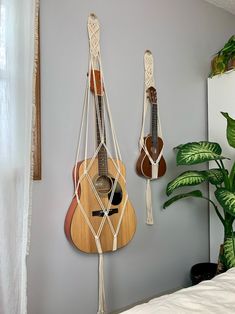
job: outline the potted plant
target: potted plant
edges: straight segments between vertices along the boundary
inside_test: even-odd
[[[233,224],[235,217],[235,161],[234,161],[230,171],[225,168],[223,160],[227,158],[223,156],[221,147],[218,143],[206,141],[201,141],[199,142],[192,142],[180,145],[176,147],[177,151],[176,159],[177,165],[186,165],[190,166],[211,161],[215,161],[217,167],[215,168],[203,170],[189,170],[182,173],[170,182],[167,184],[166,192],[167,196],[171,196],[174,191],[180,188],[199,185],[205,182],[207,182],[215,187],[215,200],[210,199],[201,192],[201,190],[197,189],[184,193],[177,194],[169,199],[164,203],[163,208],[166,208],[175,202],[184,198],[193,197],[204,199],[205,201],[210,202],[223,226],[224,234],[222,249],[219,254],[218,271],[222,268],[225,270],[235,266],[235,236],[233,228]],[[227,138],[228,144],[235,149],[235,120],[230,117],[227,113],[221,112],[227,121]]]
[[[212,76],[223,73],[226,71],[231,70],[235,68],[235,35],[233,35],[224,46],[215,56],[212,60],[211,65],[211,72],[210,76]]]

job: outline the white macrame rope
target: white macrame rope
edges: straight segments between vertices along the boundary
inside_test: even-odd
[[[121,223],[124,213],[128,199],[128,195],[126,195],[125,201],[122,209],[121,216],[118,223],[116,231],[116,235],[117,237],[120,227]]]
[[[115,229],[110,218],[109,213],[112,205],[112,201],[119,179],[121,179],[126,185],[126,180],[121,170],[121,155],[116,135],[113,124],[103,73],[101,62],[100,48],[99,41],[100,36],[99,29],[100,31],[99,23],[95,15],[91,14],[88,19],[88,32],[90,48],[90,51],[88,67],[88,74],[85,92],[82,116],[82,121],[78,141],[76,159],[74,170],[74,193],[78,204],[77,209],[80,210],[95,240],[97,251],[99,254],[99,305],[98,314],[102,314],[105,313],[105,297],[104,280],[103,257],[102,247],[100,238],[105,222],[107,222],[113,236],[113,251],[117,250],[117,239],[120,228],[126,208],[128,197],[128,193],[122,202],[122,206],[119,205],[120,214],[118,222]],[[107,153],[108,161],[112,163],[117,172],[114,179],[111,194],[107,206],[103,202],[95,187],[93,180],[89,173],[89,171],[96,160],[99,152],[102,147],[104,147]],[[100,207],[104,214],[101,218],[98,230],[95,230],[89,219],[86,209],[81,204],[79,192],[79,188],[84,179],[86,179]],[[93,155],[90,159],[87,158],[88,152],[88,147],[89,131],[94,127],[89,125],[89,118],[91,109],[90,102],[90,92],[91,76],[93,79],[94,93],[94,97],[92,97],[94,105],[94,110],[96,118],[98,131],[100,136],[100,142]],[[102,100],[103,110],[103,117],[100,116],[99,103],[97,93],[97,87],[95,83],[95,69],[100,70],[101,84],[101,89],[104,93]],[[105,135],[105,119],[107,120],[110,127],[110,131],[113,144],[115,160],[113,159],[110,151],[106,144]],[[84,160],[83,165],[83,172],[79,174],[79,160]],[[84,159],[80,157],[83,150],[84,152]],[[83,137],[85,141],[84,145],[82,145],[82,141]]]
[[[154,74],[154,67],[153,56],[151,52],[147,50],[144,55],[144,67],[145,71],[144,90],[144,105],[142,119],[141,136],[140,134],[139,147],[140,151],[143,149],[151,164],[152,168],[152,178],[146,180],[146,224],[153,225],[154,221],[153,220],[152,197],[151,189],[150,180],[158,178],[159,162],[162,156],[163,152],[163,146],[158,156],[157,160],[154,161],[149,153],[144,141],[145,127],[146,116],[149,108],[150,103],[149,99],[147,95],[147,91],[149,87],[155,87]],[[158,121],[158,133],[161,138],[162,136],[162,132],[160,119],[157,113]],[[157,109],[158,111],[158,106]]]
[[[154,161],[149,153],[147,148],[144,142],[145,124],[146,116],[147,110],[148,112],[150,102],[149,101],[147,95],[146,90],[145,88],[144,106],[142,124],[141,132],[140,141],[139,139],[140,150],[143,149],[145,153],[148,157],[152,165],[154,165],[158,164],[162,156],[163,152],[163,146],[156,161]],[[162,132],[160,119],[158,118],[158,133],[162,138]],[[159,113],[158,116],[159,117]]]
[[[80,129],[79,134],[78,144],[77,148],[77,152],[76,156],[75,165],[76,165],[78,161],[78,156],[79,158],[78,154],[80,150],[82,137],[83,132],[82,132],[84,125],[85,117],[84,119],[87,109],[86,102],[88,95],[87,96],[88,92],[88,79],[87,81],[85,91],[84,103],[83,104],[82,116]]]
[[[104,280],[104,261],[103,254],[101,253],[99,253],[99,306],[97,314],[104,314],[106,312],[105,305],[106,304],[105,297]]]
[[[89,127],[88,129],[89,121],[89,114],[90,110],[89,112],[90,104],[90,94],[88,90],[87,97],[88,95],[87,104],[87,110],[86,123],[85,140],[85,167],[86,169],[87,163],[87,156],[88,144],[87,146],[88,141]],[[88,87],[90,90],[90,80],[88,83]]]
[[[152,51],[147,50],[144,55],[144,59],[145,73],[145,85],[146,89],[147,89],[152,86],[154,87],[155,86],[154,75],[154,65],[153,56],[151,52]]]
[[[91,179],[88,175],[89,170],[93,163],[102,145],[104,145],[109,154],[110,155],[111,155],[105,143],[101,141],[101,142],[97,148],[89,164],[83,174],[81,175],[80,180],[78,180],[75,186],[75,191],[78,191],[78,188],[80,184],[84,177],[85,176],[87,176],[89,182],[91,187],[102,210],[106,212],[108,213],[110,209],[111,205],[111,201],[109,203],[108,209],[105,211],[105,208],[96,190],[92,180]],[[113,235],[115,235],[115,232],[112,224],[109,217],[105,215],[102,219],[100,227],[98,232],[96,233],[99,237],[106,219],[108,219]],[[112,161],[117,171],[117,175],[122,177],[123,178],[124,178],[120,172],[120,169],[116,164],[112,158]],[[115,182],[113,188],[112,194],[110,198],[110,200],[112,200],[112,199],[117,182],[117,178],[115,178]],[[74,178],[74,179],[76,183],[77,171],[77,167],[75,167]],[[87,216],[85,211],[81,208],[83,215]],[[86,147],[85,151],[87,151],[87,137],[86,140]],[[86,131],[88,128],[88,122],[86,125]],[[99,128],[101,128],[101,126],[99,123]],[[78,198],[78,194],[76,193],[77,198]],[[80,153],[76,154],[79,155],[79,154]],[[104,136],[103,139],[104,141]]]
[[[90,48],[90,55],[95,58],[98,57],[98,56],[100,52],[100,43],[99,45],[100,39],[100,28],[98,20],[95,14],[90,14],[88,18],[88,25],[87,23],[88,28],[88,32]]]
[[[140,141],[140,147],[141,149],[144,145],[144,140],[145,126],[146,114],[148,109],[148,105],[149,103],[147,97],[147,89],[152,86],[154,87],[155,85],[154,77],[153,73],[154,69],[153,57],[150,51],[148,50],[147,50],[144,55],[144,68],[145,72],[144,87],[144,108],[143,112],[142,125]]]
[[[147,95],[147,90],[150,86],[155,87],[155,83],[153,74],[154,70],[154,66],[152,53],[148,50],[145,52],[144,59],[145,74],[144,87],[144,106],[142,119],[142,123],[141,134],[139,142],[140,146],[140,150],[143,149],[148,157],[152,165],[157,164],[159,161],[162,155],[162,149],[161,151],[158,158],[154,163],[154,161],[149,154],[144,142],[145,126],[146,115],[149,108],[150,103],[148,98]],[[162,138],[162,133],[161,124],[159,116],[159,112],[158,115],[158,133]]]
[[[146,224],[151,225],[153,225],[154,221],[153,222],[153,218],[152,201],[152,197],[151,188],[150,179],[147,179],[146,182]]]
[[[104,95],[104,103],[106,107],[108,113],[108,117],[111,129],[113,139],[115,143],[114,147],[115,151],[115,155],[117,159],[122,160],[121,154],[118,143],[116,135],[114,128],[114,126],[110,109],[108,97],[106,92]],[[106,91],[106,87],[104,77],[102,72],[102,68],[101,57],[100,58],[100,63],[101,73],[103,81],[103,85]]]

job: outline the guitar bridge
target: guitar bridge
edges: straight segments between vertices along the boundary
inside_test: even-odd
[[[103,217],[107,212],[109,217],[110,216],[114,214],[118,213],[118,208],[112,208],[114,209],[110,209],[109,211],[104,210],[106,211],[100,210],[96,211],[92,211],[92,216],[94,216]]]

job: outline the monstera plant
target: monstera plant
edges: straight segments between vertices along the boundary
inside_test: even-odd
[[[206,163],[210,161],[215,161],[216,167],[208,170],[189,170],[180,174],[167,185],[166,192],[167,196],[171,196],[177,189],[190,186],[196,186],[206,182],[214,186],[214,192],[215,198],[211,199],[206,195],[203,195],[202,191],[198,189],[183,193],[178,194],[172,197],[164,203],[163,207],[165,208],[175,202],[184,198],[193,197],[204,199],[205,201],[210,202],[223,226],[224,234],[224,241],[222,247],[222,251],[220,251],[219,260],[220,268],[221,264],[225,270],[235,266],[235,234],[233,228],[233,223],[235,219],[235,160],[230,170],[226,169],[223,160],[228,158],[223,156],[221,147],[218,143],[206,141],[201,141],[199,142],[192,142],[180,145],[176,147],[177,151],[176,161],[178,165],[185,165],[192,166],[197,164]],[[235,149],[235,120],[230,117],[228,113],[221,112],[227,121],[227,138],[228,144]]]

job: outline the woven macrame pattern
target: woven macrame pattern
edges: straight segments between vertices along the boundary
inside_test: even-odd
[[[93,14],[91,14],[88,18],[88,31],[90,46],[90,52],[93,57],[97,57],[100,52],[100,43],[99,45],[100,39],[100,28],[99,23],[95,15]]]
[[[94,14],[91,14],[88,19],[88,31],[90,47],[90,56],[89,69],[86,88],[84,106],[82,121],[76,161],[76,166],[79,160],[84,159],[84,167],[82,175],[79,176],[79,180],[76,180],[77,176],[77,168],[75,165],[74,178],[76,183],[75,190],[75,194],[77,198],[77,203],[95,239],[98,253],[102,253],[102,247],[99,239],[106,222],[108,223],[113,237],[113,250],[117,250],[117,237],[128,198],[127,194],[124,200],[121,215],[119,221],[116,226],[113,226],[109,213],[112,204],[111,203],[115,189],[119,180],[123,180],[124,183],[126,183],[125,177],[122,175],[120,162],[121,160],[121,156],[113,124],[108,100],[102,70],[100,53],[99,36],[100,38],[99,31],[100,29],[98,20]],[[92,177],[90,171],[95,162],[97,162],[97,157],[102,147],[104,148],[107,153],[109,162],[115,170],[114,180],[111,193],[108,204],[104,204],[102,199],[97,191]],[[101,81],[102,89],[104,90],[103,101],[104,112],[109,123],[108,124],[111,134],[114,153],[115,157],[113,158],[110,150],[105,141],[105,132],[99,112],[97,96],[93,98],[94,102],[94,106],[90,109],[90,87],[91,77],[95,78],[94,69],[98,69],[101,74]],[[97,226],[92,225],[89,219],[89,209],[83,207],[80,201],[80,198],[78,194],[79,187],[83,181],[84,179],[90,187],[99,205],[99,209],[103,211],[104,215],[100,220],[100,224]],[[89,124],[89,113],[93,107],[95,109],[95,113],[98,118],[98,126],[100,137],[100,142],[91,159],[87,157],[89,132],[92,128]],[[85,144],[84,155],[80,158],[81,152],[82,135],[85,135]]]
[[[154,73],[154,69],[153,58],[152,53],[148,50],[147,50],[144,55],[144,59],[145,73],[145,90],[152,86],[154,87],[155,85],[153,71]]]
[[[153,76],[154,68],[153,56],[152,53],[148,50],[147,50],[144,55],[144,65],[145,71],[144,92],[144,103],[143,114],[142,123],[141,134],[139,143],[140,145],[140,149],[144,149],[144,150],[150,161],[153,167],[157,168],[158,166],[159,161],[162,155],[162,151],[160,153],[157,160],[155,161],[153,160],[148,151],[147,148],[144,143],[145,125],[145,123],[147,112],[149,108],[149,100],[146,92],[149,87],[155,87],[154,74]],[[159,136],[162,136],[161,126],[160,123],[160,118],[158,121],[158,132]],[[157,169],[154,169],[154,171],[157,174]],[[158,116],[159,118],[159,113]],[[156,176],[157,179],[157,175]]]
[[[105,295],[104,282],[102,238],[104,229],[109,232],[112,238],[112,245],[111,250],[115,251],[118,247],[118,236],[124,217],[125,212],[127,212],[128,197],[128,193],[123,194],[123,198],[118,206],[119,216],[110,216],[109,213],[111,209],[114,194],[119,183],[123,186],[126,184],[123,168],[124,168],[111,115],[108,98],[107,96],[101,61],[99,40],[100,36],[100,27],[97,17],[92,13],[88,19],[88,32],[90,48],[90,54],[87,80],[80,133],[78,143],[77,155],[74,170],[74,178],[75,186],[74,193],[76,198],[78,215],[82,215],[93,237],[96,248],[99,255],[99,305],[98,314],[105,313]],[[94,173],[91,169],[97,168],[98,156],[102,149],[105,149],[109,171],[112,175],[112,187],[108,198],[103,198],[98,192],[94,182]],[[94,222],[91,218],[91,212],[89,206],[82,204],[79,190],[84,182],[88,188],[92,193],[89,195],[97,205],[96,211],[102,212],[102,216]],[[90,137],[90,133],[94,130],[94,123],[90,124],[91,113],[95,114],[96,118],[99,137],[99,144],[95,146],[95,151],[91,158],[88,158],[88,146]],[[100,72],[100,80],[102,95],[102,99],[103,117],[100,110],[99,95],[96,84],[94,84],[94,92],[91,98],[91,82],[96,80],[95,71]],[[106,142],[106,131],[109,131],[109,146]],[[78,162],[83,160],[82,164]]]
[[[156,161],[153,160],[149,153],[144,141],[145,131],[145,123],[146,117],[149,107],[150,102],[147,96],[147,91],[149,87],[155,87],[154,74],[154,63],[153,56],[151,51],[147,50],[144,55],[144,68],[145,72],[144,91],[144,103],[142,123],[141,134],[139,142],[140,150],[144,150],[145,154],[147,155],[152,167],[152,180],[158,178],[158,174],[159,162],[162,156],[163,151],[161,151]],[[153,225],[153,220],[152,199],[150,181],[151,179],[147,179],[146,190],[146,223],[149,225]],[[159,113],[158,116],[158,132],[159,136],[162,136],[161,126],[160,124]]]

